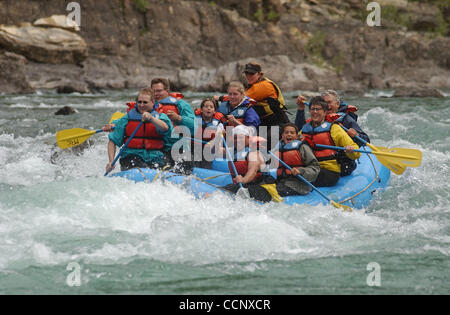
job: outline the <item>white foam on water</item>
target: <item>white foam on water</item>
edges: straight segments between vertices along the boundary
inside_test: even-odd
[[[87,103],[74,103],[60,102],[56,104],[50,104],[42,102],[38,104],[22,103],[16,103],[8,106],[11,108],[26,109],[59,109],[68,106],[77,109],[88,109],[111,108],[119,108],[126,109],[125,102],[120,101],[100,100],[95,99],[91,102]]]
[[[395,92],[394,90],[390,91],[382,90],[374,90],[364,94],[364,97],[375,98],[392,98]]]
[[[29,187],[1,201],[1,209],[7,208],[10,215],[0,227],[1,236],[15,246],[15,256],[8,253],[11,247],[3,248],[0,256],[7,259],[2,265],[13,266],[18,260],[22,266],[25,260],[32,264],[59,264],[65,258],[97,263],[120,262],[127,258],[142,257],[172,262],[190,262],[196,264],[205,264],[218,262],[255,261],[280,258],[289,259],[300,249],[307,252],[314,248],[315,254],[321,256],[331,252],[331,248],[324,249],[306,232],[308,225],[303,227],[271,213],[275,205],[258,206],[250,201],[236,200],[217,194],[206,200],[196,201],[189,193],[178,187],[161,184],[131,183],[123,179],[107,179],[100,178],[78,180],[72,183],[55,183],[41,184],[39,188]],[[39,242],[32,255],[27,254],[37,241],[48,234],[62,237],[65,242],[76,242],[80,236],[95,238],[84,247],[58,250],[59,245],[57,239],[47,243]],[[329,211],[336,212],[335,218],[342,215],[332,207],[318,207],[313,211],[320,211],[324,217]],[[99,242],[90,231],[102,231],[106,238]],[[293,208],[283,205],[284,210],[292,214]],[[296,214],[310,209],[295,209]],[[16,200],[19,195],[25,196],[26,200]],[[325,226],[324,233],[329,236],[330,231]],[[330,223],[332,228],[337,223]]]
[[[383,108],[374,108],[360,116],[360,123],[369,133],[375,145],[390,147],[404,147],[420,149],[423,153],[422,167],[416,169],[410,168],[401,176],[392,175],[391,185],[385,192],[377,195],[367,210],[345,213],[331,206],[290,206],[272,203],[260,206],[251,201],[231,198],[218,193],[205,200],[197,200],[182,187],[161,183],[134,183],[121,178],[103,178],[107,157],[106,152],[107,134],[98,135],[93,146],[79,153],[54,148],[54,135],[42,134],[35,137],[17,137],[7,134],[0,135],[0,230],[0,271],[23,268],[32,265],[63,265],[73,261],[97,264],[125,264],[135,259],[142,258],[174,263],[189,263],[194,265],[223,264],[231,269],[242,263],[248,272],[263,270],[265,261],[287,261],[383,252],[402,253],[422,253],[437,252],[449,256],[448,221],[450,190],[448,178],[450,164],[448,138],[438,137],[427,141],[416,137],[415,125],[424,126],[433,121],[418,110],[410,113],[398,114]],[[445,122],[440,121],[435,130],[445,131]],[[54,152],[60,153],[52,162],[50,158]]]
[[[0,256],[7,260],[0,263],[4,267],[27,264],[50,265],[79,261],[99,264],[126,263],[135,258],[146,258],[175,263],[191,263],[197,265],[230,262],[262,262],[266,260],[292,260],[345,255],[361,251],[373,236],[397,230],[397,225],[388,224],[384,219],[367,215],[363,212],[345,213],[331,206],[308,207],[273,204],[259,206],[250,201],[232,199],[217,193],[207,200],[196,200],[184,190],[169,184],[156,183],[152,184],[140,183],[135,184],[120,178],[114,179],[93,178],[64,183],[48,183],[37,189],[29,187],[15,195],[24,195],[28,201],[19,201],[11,195],[12,200],[2,201],[1,206],[9,209],[8,221],[0,225],[0,234],[14,246],[14,255],[8,252],[11,248],[1,248]],[[59,244],[78,244],[80,237],[87,242],[81,246],[67,246]],[[52,239],[42,242],[48,235],[52,235]]]

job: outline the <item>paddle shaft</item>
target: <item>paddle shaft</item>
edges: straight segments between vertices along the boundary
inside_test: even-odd
[[[198,143],[207,144],[208,142],[203,140],[189,137],[184,137],[185,139],[193,141]]]
[[[360,141],[365,145],[369,146],[372,150],[373,154],[378,155],[378,159],[380,162],[382,164],[395,173],[395,174],[400,175],[405,171],[406,167],[414,167],[416,166],[409,165],[407,161],[393,161],[389,159],[386,153],[390,153],[383,150],[369,143],[363,139],[358,136],[355,136],[356,139]],[[401,157],[399,154],[391,155],[391,157],[398,158],[404,158],[410,161],[415,161],[420,163],[421,158],[419,158],[416,156],[409,156],[411,155]],[[340,123],[341,128],[346,131],[349,130]],[[384,154],[380,154],[381,151]]]
[[[359,141],[365,145],[370,147],[372,150],[377,151],[378,151],[375,146],[372,145],[365,140],[360,137],[357,135],[353,136]],[[338,125],[347,132],[348,132],[349,129],[345,127],[341,124]]]
[[[394,157],[412,160],[416,160],[417,158],[413,156],[397,154],[393,153],[378,151],[370,151],[358,149],[355,149],[354,152],[357,152],[371,154],[377,155]],[[321,148],[336,150],[344,151],[347,149],[343,147],[332,146],[317,144],[314,146]]]
[[[328,201],[331,203],[332,201],[316,187],[308,181],[305,178],[298,174],[296,177],[303,181],[303,182],[309,186],[314,190],[317,192]],[[283,161],[276,155],[273,152],[269,151],[268,152],[286,168],[291,171],[292,171],[292,168]]]
[[[141,121],[138,126],[133,132],[128,140],[123,146],[113,161],[111,165],[111,168],[103,175],[106,176],[112,171],[112,170],[114,166],[119,159],[124,150],[128,147],[129,144],[136,134],[142,125],[143,123],[143,121]]]
[[[237,170],[233,161],[233,159],[229,150],[227,146],[227,144],[225,139],[222,135],[223,144],[225,148],[226,151],[226,155],[229,162],[231,164],[234,176],[234,177],[238,176],[238,174]],[[243,188],[243,184],[240,182],[238,183],[240,188]]]

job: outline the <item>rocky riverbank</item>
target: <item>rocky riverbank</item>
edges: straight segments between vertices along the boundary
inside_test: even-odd
[[[450,39],[448,29],[449,5],[435,0],[425,4],[414,1],[398,0],[381,0],[381,27],[369,27],[366,23],[367,10],[365,1],[297,0],[253,0],[247,1],[227,0],[205,1],[170,0],[164,1],[129,0],[107,1],[81,0],[81,28],[64,25],[67,3],[58,0],[36,1],[1,0],[0,8],[0,93],[28,93],[38,89],[57,89],[62,92],[76,91],[81,93],[109,88],[139,88],[147,85],[153,76],[167,76],[177,90],[222,91],[228,81],[242,79],[241,72],[244,64],[250,60],[262,63],[265,73],[280,84],[283,90],[318,90],[326,88],[355,91],[390,88],[406,91],[441,88],[450,89]]]

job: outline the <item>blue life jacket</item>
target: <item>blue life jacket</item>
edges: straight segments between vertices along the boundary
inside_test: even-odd
[[[236,108],[232,109],[230,104],[229,101],[222,102],[219,107],[217,111],[222,113],[224,115],[233,115],[236,119],[242,123],[244,123],[247,111],[250,107],[252,105],[251,100],[250,98],[246,97],[245,97],[244,101],[238,106]]]

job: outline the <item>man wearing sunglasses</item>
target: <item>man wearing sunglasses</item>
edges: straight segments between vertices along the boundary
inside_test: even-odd
[[[107,171],[111,171],[111,164],[115,157],[116,150],[116,146],[121,147],[128,140],[139,125],[140,121],[144,121],[137,132],[121,155],[120,162],[122,171],[137,167],[142,168],[161,168],[167,163],[167,159],[164,153],[170,145],[170,138],[173,128],[172,122],[166,114],[162,113],[160,114],[153,110],[155,102],[155,96],[151,89],[146,88],[141,90],[139,93],[136,104],[125,116],[113,122],[114,131],[109,134],[108,153],[109,162],[106,167]]]

